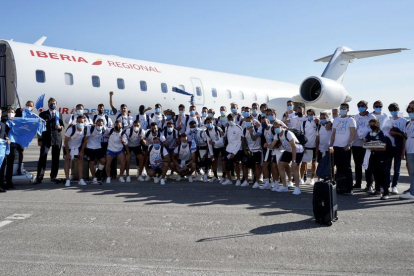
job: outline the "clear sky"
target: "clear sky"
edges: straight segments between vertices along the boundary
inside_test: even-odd
[[[26,1],[2,1],[0,11],[0,38],[32,43],[42,36],[48,36],[45,45],[159,62],[283,81],[299,84],[308,76],[321,74],[327,63],[314,63],[313,60],[331,54],[340,46],[347,46],[355,50],[390,48],[414,48],[414,1],[383,1],[379,0],[339,1],[326,1],[226,0],[186,0],[86,1]],[[369,101],[370,108],[375,100],[381,99],[385,106],[396,100],[404,110],[410,100],[414,100],[414,50],[396,54],[359,60],[349,65],[344,81],[345,86],[352,97],[351,112],[356,113],[356,103],[362,99]]]

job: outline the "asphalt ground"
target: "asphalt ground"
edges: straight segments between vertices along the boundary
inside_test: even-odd
[[[294,196],[289,193],[280,194],[266,190],[255,190],[250,187],[223,186],[217,183],[209,183],[168,180],[165,186],[148,182],[121,183],[114,181],[110,184],[66,187],[46,181],[40,185],[31,185],[28,181],[16,183],[16,189],[0,195],[0,275],[277,275],[414,275],[414,201],[404,201],[393,195],[387,202],[367,195],[360,189],[353,196],[338,196],[339,220],[330,227],[320,226],[314,222],[312,210],[312,186],[303,185],[301,196]],[[30,170],[36,166],[38,148],[34,147],[25,152],[26,167]],[[408,188],[408,179],[404,172],[399,185],[400,192]]]

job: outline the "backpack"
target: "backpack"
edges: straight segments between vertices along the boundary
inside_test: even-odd
[[[247,128],[244,128],[243,131],[243,135],[246,136],[247,130]],[[255,125],[254,128],[254,129],[257,135],[257,133],[258,129]]]
[[[287,136],[287,132],[289,131],[293,133],[296,137],[301,145],[304,146],[308,141],[307,137],[306,137],[302,131],[295,129],[289,129],[285,130],[285,139],[288,140]],[[278,137],[280,141],[279,135],[278,133]]]
[[[144,113],[147,123],[148,127],[147,125],[148,128],[150,125],[150,119],[149,115],[145,114]],[[140,114],[136,115],[136,121],[139,121],[139,118]]]
[[[162,118],[162,121],[166,120],[165,119],[165,115],[163,114],[161,114]],[[155,115],[155,113],[152,113],[150,117],[152,120]]]
[[[303,120],[302,130],[303,128],[303,133],[305,136],[305,129],[306,123],[308,120],[304,121]],[[321,130],[320,129],[321,124],[316,123],[317,131]]]
[[[217,126],[215,126],[213,127],[215,131],[217,136],[220,137],[220,133]],[[210,135],[208,128],[206,131],[207,136],[210,138],[211,138]]]
[[[130,132],[128,138],[131,138],[133,134],[134,130],[133,131],[133,127],[131,127],[129,128]],[[142,132],[142,129],[141,127],[138,133],[139,136]],[[122,134],[124,135],[128,129],[126,130],[124,130]]]
[[[149,136],[152,132],[153,131],[147,131],[145,135],[145,138],[148,138]],[[156,137],[160,138],[161,133],[158,129],[158,132],[156,136]]]
[[[122,117],[122,114],[118,114],[118,116],[117,116],[115,121],[118,121],[119,118]],[[121,121],[123,129],[125,127],[124,122],[122,119]],[[127,119],[129,117],[127,114]]]
[[[164,154],[163,153],[164,149],[163,145],[160,145],[160,150],[162,159],[164,159]],[[148,153],[149,151],[150,153],[153,148],[153,145],[150,145],[148,149]]]
[[[106,124],[107,128],[109,123],[109,119],[108,115],[105,115]],[[93,120],[93,124],[96,124],[97,116],[99,115],[94,115]]]
[[[172,132],[173,134],[173,138],[176,139],[177,137],[176,131],[177,132],[174,128]],[[164,130],[164,137],[167,137],[168,133],[168,131],[166,127]]]
[[[190,118],[190,116],[188,115],[184,115],[186,116],[186,120],[185,125],[187,129],[188,122]],[[201,126],[201,121],[199,117],[197,117],[196,116],[199,127]]]

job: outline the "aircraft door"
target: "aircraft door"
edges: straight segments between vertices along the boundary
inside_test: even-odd
[[[0,108],[6,108],[7,106],[7,99],[6,80],[6,52],[7,48],[5,44],[0,44]]]
[[[202,83],[200,79],[196,78],[191,78],[191,80],[193,88],[194,104],[197,105],[204,105],[205,101],[205,95]]]

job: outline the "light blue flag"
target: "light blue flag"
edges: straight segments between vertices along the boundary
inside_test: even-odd
[[[6,140],[2,139],[0,139],[0,166],[1,166],[5,158],[5,156],[9,154],[10,149],[8,144]]]
[[[10,140],[20,145],[25,148],[28,147],[35,136],[39,128],[40,123],[38,118],[15,118],[11,121],[7,121],[6,123],[10,128],[8,135]]]
[[[22,115],[23,118],[35,118],[39,120],[41,120],[41,122],[39,122],[39,127],[37,131],[37,133],[40,137],[41,136],[43,131],[46,131],[45,121],[42,119],[36,114],[32,112],[28,109],[27,108],[23,110]]]

